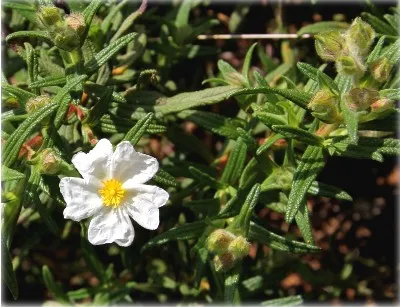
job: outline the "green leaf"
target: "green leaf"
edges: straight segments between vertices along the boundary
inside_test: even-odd
[[[3,7],[11,9],[14,11],[18,12],[20,14],[28,20],[34,23],[35,23],[37,19],[35,6],[31,3],[25,2],[27,3],[12,1],[6,1],[2,3]]]
[[[380,97],[382,97],[394,100],[400,100],[400,88],[395,88],[397,89],[384,89],[379,91],[379,93]]]
[[[15,230],[22,206],[22,199],[15,195],[19,195],[24,188],[25,182],[21,182],[16,189],[15,193],[11,192],[6,193],[2,196],[7,200],[5,202],[3,199],[4,206],[2,218],[3,219],[3,223],[1,227],[2,234],[2,238],[7,246],[10,247],[14,236]]]
[[[37,39],[42,40],[50,44],[51,45],[53,45],[52,40],[50,36],[47,31],[19,31],[9,34],[6,38],[6,42],[8,43],[13,40],[18,39],[25,39],[23,40],[32,39]]]
[[[160,168],[156,174],[152,179],[152,181],[153,181],[157,184],[163,185],[169,187],[178,187],[178,183],[174,177],[164,170]]]
[[[400,58],[400,50],[399,52],[400,46],[400,39],[397,39],[395,43],[384,49],[381,56],[383,58],[387,58],[390,64],[395,65],[396,65]]]
[[[240,135],[237,130],[237,128],[245,126],[245,122],[237,118],[234,119],[222,116],[218,114],[209,112],[194,110],[187,110],[180,112],[176,115],[183,119],[189,120],[217,134],[236,140]]]
[[[305,199],[303,199],[296,213],[295,218],[296,223],[303,237],[305,242],[308,244],[314,245],[314,240],[312,232],[312,228],[310,218],[310,216]]]
[[[183,1],[180,6],[175,20],[175,25],[177,28],[184,27],[188,25],[190,10],[191,10],[192,2],[190,1]]]
[[[237,290],[240,278],[240,270],[241,272],[240,264],[236,264],[234,268],[233,268],[225,274],[224,289],[224,302],[228,304],[239,303],[238,299],[235,299],[237,295],[235,295],[238,290]]]
[[[94,107],[90,110],[87,118],[85,122],[86,122],[91,126],[95,126],[100,120],[100,119],[103,115],[103,114],[107,113],[108,105],[110,102],[112,97],[113,89],[111,86],[108,87],[104,86],[100,86],[97,91],[93,91],[93,95],[91,95],[92,100],[96,101]]]
[[[105,270],[103,265],[101,261],[100,261],[92,244],[90,244],[86,238],[86,234],[87,232],[86,228],[82,222],[81,224],[81,238],[80,242],[83,256],[91,272],[93,272],[100,281],[104,282],[105,280]]]
[[[245,237],[247,237],[249,231],[250,223],[250,219],[253,213],[253,210],[257,204],[261,189],[259,183],[256,183],[252,188],[248,194],[239,214],[235,219],[233,223],[229,227],[229,229],[233,229],[241,233]]]
[[[282,135],[287,138],[291,139],[295,139],[298,140],[307,144],[316,145],[320,145],[322,144],[324,139],[321,137],[307,131],[303,129],[298,128],[284,125],[273,125],[272,128],[274,131]]]
[[[36,97],[36,95],[30,92],[24,90],[15,86],[7,85],[9,84],[2,83],[2,90],[3,90],[11,95],[17,99],[22,108],[26,107],[25,106],[25,105],[30,98],[32,98]]]
[[[290,296],[282,298],[268,300],[261,303],[261,305],[266,306],[294,306],[303,304],[303,300],[300,294],[295,296]]]
[[[83,15],[85,22],[87,30],[86,31],[90,28],[91,23],[95,15],[103,3],[103,1],[101,0],[92,0],[83,12]]]
[[[160,113],[164,115],[181,111],[196,107],[213,104],[227,99],[240,90],[240,87],[234,86],[228,85],[230,86],[223,86],[201,90],[199,91],[182,93],[166,99],[166,103],[162,105],[156,106],[154,108],[155,111]]]
[[[306,109],[308,104],[312,97],[312,94],[304,92],[300,90],[294,89],[282,89],[266,87],[257,87],[253,88],[239,90],[232,94],[232,96],[236,96],[246,94],[270,93],[275,93],[280,95],[291,101],[302,108]]]
[[[247,84],[250,85],[249,73],[252,56],[254,50],[257,45],[257,43],[253,43],[249,49],[248,50],[245,57],[242,70],[242,74],[246,80]]]
[[[2,268],[2,272],[1,276],[11,293],[15,301],[18,298],[19,294],[19,290],[17,281],[14,270],[13,271],[12,259],[8,249],[2,237],[1,240]]]
[[[319,252],[321,251],[319,247],[301,242],[288,239],[267,230],[263,227],[256,224],[250,221],[249,240],[253,240],[266,245],[273,249],[282,251],[286,251],[292,253],[308,253]]]
[[[339,74],[336,75],[335,81],[342,96],[350,90],[353,84],[353,80],[351,76]]]
[[[67,110],[68,112],[68,108],[70,101],[69,97],[70,95],[70,91],[74,89],[77,85],[83,82],[87,77],[86,75],[81,75],[70,79],[66,85],[53,97],[52,101],[58,105],[58,107],[57,112],[55,116],[54,123],[55,127],[58,129],[64,121]]]
[[[15,161],[17,159],[18,153],[22,145],[28,137],[40,122],[53,113],[57,108],[57,104],[53,103],[50,103],[35,111],[22,123],[18,127],[12,134],[8,139],[4,146],[3,153],[3,165],[10,167]]]
[[[257,150],[256,154],[259,155],[260,155],[270,148],[274,143],[280,139],[284,138],[284,136],[280,134],[274,134],[276,135],[269,136],[266,140]]]
[[[342,99],[340,103],[341,108],[343,112],[343,118],[352,144],[357,144],[358,140],[358,128],[359,114],[355,111],[351,110],[347,105],[344,99]]]
[[[256,117],[269,128],[273,125],[286,125],[287,123],[287,115],[281,114],[275,114],[275,112],[269,112],[265,110],[266,109],[254,103],[251,106],[254,112],[253,115]]]
[[[40,80],[38,80],[29,84],[29,88],[33,89],[38,88],[53,86],[61,86],[65,84],[66,84],[66,77],[64,76],[49,76],[51,77],[46,77]]]
[[[165,232],[153,238],[149,241],[142,247],[141,252],[142,252],[152,247],[161,245],[174,240],[182,240],[197,239],[201,236],[205,229],[207,225],[204,221],[195,221],[197,222],[188,223],[180,225],[168,230]]]
[[[2,166],[1,175],[1,181],[6,181],[19,180],[25,178],[25,175],[13,169],[9,168],[5,166]]]
[[[390,25],[379,18],[367,12],[362,12],[361,15],[362,19],[371,25],[375,30],[377,32],[381,34],[392,36],[398,36],[397,29],[396,29],[390,26]]]
[[[288,201],[287,212],[286,210],[285,220],[289,223],[293,220],[301,204],[305,197],[306,193],[318,174],[323,168],[325,164],[323,154],[323,149],[320,147],[312,146],[308,146],[302,157],[300,162],[294,174],[292,186],[289,196]]]
[[[346,192],[339,188],[326,184],[316,181],[314,181],[310,186],[310,187],[307,192],[308,193],[312,195],[319,196],[330,197],[335,198],[341,200],[351,201],[353,200],[351,196]]]
[[[91,75],[95,72],[104,64],[130,42],[137,37],[137,33],[130,33],[120,38],[114,42],[110,44],[105,48],[95,55],[89,62],[85,64],[85,68],[84,69],[87,75]]]
[[[297,33],[298,35],[309,34],[317,34],[322,32],[331,31],[339,31],[346,30],[349,28],[349,24],[345,22],[331,21],[320,21],[322,22],[317,22],[313,24],[304,26]]]
[[[340,91],[336,83],[327,75],[320,70],[306,63],[298,62],[297,65],[298,69],[305,75],[309,77],[311,79],[318,82],[321,86],[321,84],[327,87],[333,94],[338,95]]]
[[[126,135],[124,139],[125,141],[129,141],[132,145],[136,145],[137,143],[146,131],[149,125],[153,119],[154,118],[154,114],[153,113],[149,113],[142,119],[138,121],[135,125]]]
[[[42,277],[45,284],[56,300],[61,303],[69,305],[71,304],[71,302],[68,297],[61,288],[57,285],[51,272],[47,265],[42,266]]]
[[[217,180],[213,177],[206,173],[190,165],[189,170],[195,178],[196,179],[202,184],[207,185],[215,189],[221,189],[225,187],[223,183]]]
[[[244,167],[245,159],[246,161],[247,146],[241,137],[239,137],[236,142],[235,146],[230,155],[227,163],[222,174],[221,179],[222,182],[230,184],[234,184],[241,174]]]
[[[384,42],[386,38],[386,36],[381,36],[376,44],[374,48],[370,53],[367,58],[366,62],[367,64],[371,64],[372,63],[380,58],[380,54],[382,50]]]

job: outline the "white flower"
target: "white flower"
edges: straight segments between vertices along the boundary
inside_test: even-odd
[[[119,143],[114,152],[111,143],[106,139],[101,139],[89,153],[79,152],[72,158],[72,162],[83,178],[71,177],[63,177],[60,182],[60,190],[66,202],[66,207],[63,212],[64,218],[78,221],[93,216],[88,229],[88,238],[90,243],[96,245],[114,242],[121,246],[127,246],[132,243],[134,236],[134,230],[129,216],[135,220],[138,224],[147,229],[154,230],[159,226],[159,208],[167,202],[169,195],[166,191],[158,187],[144,184],[154,176],[159,167],[156,159],[150,156],[136,152],[131,144],[126,141]]]

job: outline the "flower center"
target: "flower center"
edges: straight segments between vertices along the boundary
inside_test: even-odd
[[[102,182],[104,186],[103,187],[103,188],[98,191],[102,198],[103,204],[106,206],[111,206],[115,208],[119,206],[126,193],[126,190],[122,188],[122,183],[119,181],[115,179],[110,179],[108,180],[103,180]]]

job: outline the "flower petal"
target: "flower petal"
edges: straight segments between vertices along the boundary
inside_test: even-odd
[[[113,156],[113,150],[112,145],[108,139],[100,139],[94,148],[87,153],[81,152],[74,155],[72,159],[72,162],[84,179],[89,175],[98,178],[99,180],[103,180],[109,178],[109,170],[112,154]]]
[[[102,206],[102,201],[100,196],[98,193],[97,179],[96,181],[93,177],[93,180],[87,180],[79,178],[73,177],[65,177],[61,179],[59,186],[62,194],[67,205],[63,212],[64,218],[73,220],[78,221],[87,218],[91,216],[99,210]]]
[[[104,207],[104,209],[97,215],[91,220],[88,231],[88,239],[91,244],[97,245],[115,242],[121,246],[129,246],[133,242],[134,234],[134,229],[128,215],[120,208],[110,208]]]
[[[170,195],[164,190],[155,186],[147,185],[135,184],[130,186],[128,192],[130,195],[132,201],[127,201],[124,207],[132,218],[140,225],[145,228],[152,230],[157,229],[159,224],[159,207],[163,206],[167,201]]]
[[[158,170],[159,165],[157,160],[153,157],[140,153],[136,152],[134,148],[129,141],[123,141],[117,145],[116,149],[112,157],[111,168],[112,177],[117,179],[122,182],[129,181],[133,183],[144,183],[151,179],[155,174]]]

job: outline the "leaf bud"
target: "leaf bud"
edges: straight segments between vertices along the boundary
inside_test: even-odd
[[[393,67],[387,58],[382,58],[372,63],[371,68],[371,72],[373,77],[376,81],[381,82],[387,81],[390,76],[390,73]]]
[[[339,117],[338,102],[336,97],[330,90],[326,89],[322,89],[315,93],[307,107],[312,111],[313,115],[319,119],[327,123],[333,123],[337,121]]]
[[[315,36],[315,46],[317,54],[325,61],[335,61],[339,55],[340,55],[344,48],[344,44],[345,42],[341,35],[338,31],[331,31],[327,32],[324,32]]]
[[[234,254],[227,252],[229,253],[227,253],[220,255],[216,255],[213,260],[215,269],[218,272],[223,271],[227,271],[233,268],[237,260]]]
[[[27,101],[25,105],[25,109],[27,113],[31,113],[48,104],[52,101],[51,100],[50,96],[46,95],[43,95],[32,98],[31,98]]]
[[[235,239],[235,235],[228,231],[224,229],[217,229],[210,234],[207,240],[207,249],[211,252],[217,254],[222,254],[226,252],[231,242]]]
[[[226,74],[225,73],[224,78],[229,84],[234,85],[240,86],[244,86],[246,85],[246,81],[242,74],[241,74],[238,72],[230,72]]]
[[[242,236],[238,236],[229,244],[228,251],[233,254],[234,254],[237,259],[241,259],[248,255],[250,251],[250,243]]]
[[[355,48],[355,52],[360,55],[365,55],[368,53],[369,49],[373,42],[375,37],[375,32],[373,28],[369,24],[365,22],[359,17],[355,18],[355,19],[346,33],[346,40],[350,48]]]
[[[347,105],[351,110],[356,111],[361,111],[365,110],[369,108],[371,104],[379,98],[379,94],[377,90],[370,89],[366,88],[355,88],[345,95],[345,101]]]
[[[378,100],[377,100],[370,105],[371,109],[372,112],[376,113],[380,113],[390,109],[394,108],[394,102],[391,100],[387,98],[382,98]]]

